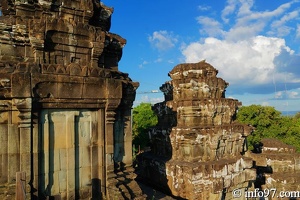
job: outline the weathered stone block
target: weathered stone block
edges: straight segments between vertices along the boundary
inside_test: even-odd
[[[88,147],[84,147],[80,148],[80,167],[90,167],[91,165],[91,156],[90,147],[86,146]]]
[[[30,97],[31,95],[31,90],[30,85],[31,87],[30,78],[30,74],[28,73],[22,74],[24,73],[16,73],[11,75],[12,89],[12,96],[16,97],[17,98],[21,98]]]
[[[59,156],[60,162],[59,160],[60,168],[58,169],[63,170],[67,170],[68,168],[68,164],[67,166],[68,162],[68,159],[69,161],[67,154],[67,149],[60,149],[59,152]]]
[[[59,185],[60,193],[62,193],[67,190],[67,171],[65,170],[61,170],[57,173],[59,173]]]
[[[99,98],[98,94],[99,95],[102,95],[106,93],[106,84],[105,79],[100,78],[95,78],[89,77],[84,79],[83,92],[83,96],[89,98]]]

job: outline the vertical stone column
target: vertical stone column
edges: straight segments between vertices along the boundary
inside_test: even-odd
[[[123,131],[124,137],[123,141],[124,145],[124,153],[122,162],[124,163],[126,168],[131,167],[132,167],[132,109],[134,98],[135,100],[136,90],[139,85],[139,83],[133,82],[130,84],[123,84],[123,97],[121,104],[121,116],[123,119]]]
[[[0,164],[1,162],[0,172],[1,176],[0,177],[0,185],[8,182],[8,178],[9,174],[8,175],[9,160],[10,156],[9,155],[9,143],[8,145],[9,137],[9,131],[11,124],[11,107],[8,103],[8,102],[1,101],[0,110],[0,140],[1,144],[0,151]]]
[[[106,169],[107,173],[112,172],[114,169],[113,161],[114,145],[113,130],[114,132],[115,114],[117,114],[113,111],[106,111],[106,118],[105,137],[105,142],[106,164]]]
[[[101,187],[101,191],[104,195],[106,192],[106,164],[105,160],[106,160],[105,134],[105,109],[101,108],[103,109],[99,109],[97,113],[97,131],[98,129],[97,138],[98,149],[97,154],[98,152],[98,169],[95,173],[93,169],[92,170],[92,176],[96,176],[98,174],[99,177],[101,181],[100,185]],[[95,160],[96,158],[94,158],[94,156],[94,154],[93,157]]]
[[[26,173],[26,180],[31,180],[31,148],[32,144],[31,137],[32,123],[31,119],[32,99],[30,98],[25,98],[23,99],[15,99],[13,100],[19,112],[18,118],[19,117],[20,118],[19,125],[18,125],[20,137],[20,171]],[[27,194],[30,195],[30,188],[28,184],[27,184],[25,189]]]
[[[38,196],[38,188],[39,182],[38,178],[39,172],[39,152],[40,148],[39,143],[39,130],[40,124],[38,116],[39,116],[39,112],[36,110],[32,112],[32,141],[31,139],[32,145],[32,153],[31,151],[32,159],[31,161],[32,165],[32,170],[33,170],[31,175],[32,179],[30,184],[31,184],[32,189],[31,190],[33,194],[33,195]]]
[[[79,173],[79,144],[77,140],[78,140],[78,128],[79,118],[78,120],[79,113],[78,111],[74,111],[72,112],[66,113],[66,145],[65,149],[61,149],[60,151],[65,151],[66,156],[65,160],[61,159],[61,162],[66,162],[66,164],[62,164],[62,166],[66,166],[59,169],[64,173],[66,173],[65,181],[66,187],[66,198],[70,198],[72,197],[79,198],[79,194],[78,189],[79,185],[78,181],[80,176]],[[59,180],[61,186],[64,179],[64,178],[61,179],[63,180]]]
[[[122,161],[123,163],[124,149],[124,120],[123,111],[119,109],[116,110],[116,111],[114,127],[114,137],[113,135],[114,141],[114,169],[117,170],[121,169]]]
[[[92,112],[91,115],[91,123],[92,128],[91,137],[91,170],[92,192],[92,199],[99,199],[104,191],[105,185],[104,167],[103,167],[105,162],[103,157],[104,149],[104,120],[105,118],[104,113],[104,109],[100,109],[96,112]]]
[[[113,102],[110,100],[108,100],[107,107],[106,106],[105,120],[106,124],[105,125],[105,140],[104,138],[105,144],[105,154],[104,152],[105,159],[106,183],[106,194],[109,199],[109,195],[114,195],[114,193],[113,192],[109,192],[111,186],[112,188],[114,183],[114,181],[113,180],[115,176],[113,172],[114,172],[114,163],[113,159],[114,147],[114,129],[115,117],[116,113],[115,110],[118,104],[117,102]]]
[[[126,166],[132,166],[132,124],[131,111],[131,107],[130,105],[129,109],[124,110],[124,118],[125,122],[124,127],[124,154],[123,161]]]

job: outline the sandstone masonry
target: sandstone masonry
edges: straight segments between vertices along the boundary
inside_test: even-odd
[[[157,177],[161,177],[160,180],[162,188],[176,196],[187,199],[227,199],[231,199],[232,191],[236,188],[241,188],[245,189],[249,187],[249,181],[256,180],[256,170],[252,168],[253,160],[245,155],[247,148],[246,137],[252,132],[252,128],[248,126],[240,124],[234,121],[235,114],[240,104],[237,100],[225,98],[225,90],[228,84],[222,79],[216,76],[218,72],[214,67],[204,61],[198,63],[182,64],[176,65],[169,74],[172,80],[165,83],[160,89],[165,93],[165,101],[161,103],[154,105],[154,111],[159,115],[159,122],[158,126],[152,129],[150,133],[153,144],[152,151],[157,157],[146,155],[143,162],[148,164],[144,166],[142,176],[157,182]],[[154,176],[156,180],[150,179]],[[160,174],[155,176],[151,174]]]
[[[109,199],[122,198],[132,199],[142,196],[141,191],[134,180],[134,175],[131,168],[132,162],[131,109],[138,83],[132,82],[128,74],[118,71],[118,63],[122,55],[122,50],[127,41],[120,36],[109,32],[113,9],[108,7],[96,0],[0,0],[0,7],[1,12],[0,21],[0,163],[0,199],[13,199],[16,195],[16,185],[21,184],[17,181],[24,181],[24,189],[20,191],[29,199],[100,199],[104,196]],[[16,175],[19,171],[26,175],[16,181]]]
[[[226,98],[225,93],[228,83],[217,77],[218,71],[212,66],[204,61],[197,63],[188,63],[176,65],[169,74],[172,80],[165,83],[160,88],[165,97],[165,101],[154,105],[153,109],[158,117],[158,125],[150,130],[149,134],[151,142],[151,151],[142,154],[139,158],[139,178],[151,184],[180,199],[206,199],[215,200],[246,199],[246,195],[255,195],[254,191],[260,191],[260,195],[265,189],[266,193],[270,192],[268,199],[284,199],[276,197],[282,192],[293,195],[300,195],[299,181],[300,157],[294,148],[275,139],[263,139],[258,147],[252,152],[248,151],[247,136],[255,131],[251,126],[239,124],[234,118],[241,103],[234,99]],[[278,193],[273,195],[274,190]]]

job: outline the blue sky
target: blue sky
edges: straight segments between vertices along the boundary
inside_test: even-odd
[[[220,71],[218,76],[229,82],[225,97],[238,99],[245,105],[257,104],[274,106],[279,111],[300,111],[300,1],[280,0],[236,0],[218,1],[204,0],[200,1],[194,0],[181,1],[167,0],[154,0],[150,1],[140,0],[102,0],[104,4],[115,9],[112,18],[111,32],[119,34],[127,40],[119,66],[120,71],[128,73],[133,80],[141,83],[137,93],[135,105],[141,102],[149,102],[154,103],[163,101],[163,95],[159,93],[143,93],[157,90],[166,81],[170,79],[167,74],[177,64],[187,62],[198,62],[204,59]]]

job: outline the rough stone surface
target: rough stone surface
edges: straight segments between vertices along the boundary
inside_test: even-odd
[[[168,185],[174,195],[189,199],[223,198],[230,192],[238,186],[242,188],[248,187],[248,181],[255,179],[255,170],[252,169],[252,159],[242,156],[246,151],[245,138],[253,131],[250,127],[234,122],[234,117],[240,104],[237,100],[225,98],[225,90],[228,84],[222,79],[217,77],[218,71],[209,64],[204,61],[193,64],[181,64],[176,66],[168,75],[172,78],[173,92],[173,100],[168,103],[177,114],[177,125],[173,127],[170,136],[172,148],[172,158],[166,164],[166,173],[168,180]]]
[[[0,199],[13,199],[16,194],[16,171],[26,172],[26,182],[25,191],[28,199],[101,199],[103,195],[108,199],[122,199],[145,198],[134,180],[132,165],[131,109],[138,83],[132,82],[128,74],[118,71],[118,63],[122,55],[122,50],[127,41],[120,36],[109,32],[113,10],[96,0],[0,0],[1,13],[0,20],[0,157],[1,164],[0,173]]]
[[[277,198],[280,194],[280,192],[297,192],[293,194],[291,193],[289,194],[297,196],[290,196],[300,198],[300,179],[299,181],[300,173],[300,154],[296,152],[296,148],[285,144],[281,142],[276,139],[270,138],[266,138],[261,141],[261,151],[256,153],[249,153],[248,155],[254,159],[257,170],[258,177],[255,183],[257,188],[261,187],[263,189],[276,189],[276,194],[275,192],[274,198],[269,199],[290,199],[288,198]]]
[[[223,198],[230,199],[232,190],[238,187],[244,189],[252,187],[248,182],[256,180],[256,170],[252,168],[254,162],[251,158],[243,156],[247,150],[246,138],[252,131],[251,127],[239,124],[234,121],[235,115],[238,108],[241,104],[237,100],[225,98],[225,90],[228,84],[222,79],[217,77],[218,71],[208,63],[203,61],[198,63],[177,65],[169,74],[172,80],[165,83],[160,89],[165,93],[165,101],[161,103],[154,105],[153,109],[158,115],[159,121],[158,126],[153,128],[150,132],[152,143],[152,152],[143,155],[141,167],[141,176],[161,186],[161,188],[175,196],[187,199],[219,199]]]
[[[300,156],[294,148],[275,139],[263,139],[260,146],[255,147],[255,151],[248,152],[247,137],[254,130],[249,126],[240,124],[235,121],[235,115],[241,103],[236,100],[225,98],[225,90],[228,85],[225,81],[217,77],[217,70],[207,63],[203,61],[198,63],[177,65],[169,74],[172,79],[161,86],[161,90],[165,96],[165,101],[154,105],[153,109],[158,117],[158,125],[150,130],[149,134],[151,141],[151,151],[144,153],[138,157],[139,161],[139,178],[179,199],[241,199],[246,199],[246,195],[251,199],[256,199],[254,191],[269,193],[268,199],[285,199],[276,197],[282,192],[292,192],[290,197],[300,197],[299,179],[300,173]],[[238,197],[234,191],[238,191]]]

